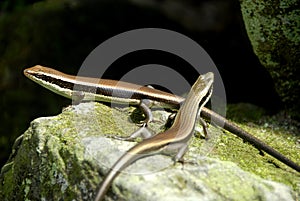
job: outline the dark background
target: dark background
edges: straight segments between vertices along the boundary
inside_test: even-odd
[[[0,121],[0,167],[4,164],[8,157],[14,140],[28,128],[30,121],[38,117],[55,115],[59,113],[61,109],[71,103],[69,100],[54,94],[32,82],[23,76],[23,69],[39,64],[57,69],[66,73],[75,74],[88,54],[102,42],[117,34],[134,29],[151,27],[170,29],[186,35],[200,44],[208,53],[216,64],[224,82],[228,103],[248,102],[263,107],[272,114],[282,106],[273,86],[272,80],[266,70],[259,62],[253,51],[245,30],[238,1],[234,0],[194,0],[184,1],[178,11],[172,6],[168,7],[167,1],[152,1],[154,5],[140,4],[135,4],[130,1],[121,0],[113,1],[106,0],[92,1],[63,1],[53,0],[43,1],[7,0],[0,3],[0,89],[1,96],[0,107],[1,112]],[[122,57],[113,63],[105,74],[105,78],[118,79],[129,70],[138,66],[151,63],[155,63],[165,65],[182,72],[186,78],[192,84],[198,76],[188,69],[194,68],[180,58],[166,52],[150,50],[144,50],[131,53]],[[198,14],[187,17],[189,12]],[[184,9],[188,13],[181,13]],[[166,5],[164,10],[162,5]]]

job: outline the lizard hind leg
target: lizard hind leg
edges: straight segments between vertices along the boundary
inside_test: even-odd
[[[142,99],[140,102],[139,107],[142,111],[146,118],[140,125],[139,123],[140,128],[128,136],[127,137],[117,136],[108,136],[116,139],[126,141],[136,141],[134,140],[140,137],[143,139],[146,139],[152,137],[153,135],[147,127],[149,122],[153,121],[153,116],[150,108],[149,107],[151,104],[151,100],[146,99]]]
[[[151,122],[153,121],[153,116],[150,108],[149,107],[151,104],[151,100],[147,99],[142,99],[140,102],[139,107],[142,111],[146,118],[145,119],[142,123],[142,127],[144,125],[146,125]]]
[[[140,125],[140,128],[127,137],[115,136],[109,136],[111,137],[119,140],[130,141],[134,141],[136,138],[141,137],[142,139],[146,139],[152,137],[153,135],[149,129],[147,128],[148,124],[149,123],[153,121],[153,116],[150,108],[149,107],[152,103],[152,101],[148,99],[142,99],[140,102],[139,107],[142,111],[146,118],[145,119]]]

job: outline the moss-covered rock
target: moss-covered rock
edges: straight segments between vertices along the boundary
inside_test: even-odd
[[[300,54],[299,48],[300,42],[300,16],[299,1],[295,0],[289,1],[291,0],[274,1],[270,0],[259,0],[255,1],[249,0],[240,0],[241,4],[241,8],[247,32],[254,50],[260,61],[269,71],[274,81],[277,90],[282,100],[293,116],[300,119],[300,106],[299,102],[300,86],[299,78]]]
[[[128,135],[138,128],[130,119],[135,113],[133,108],[116,109],[97,103],[83,103],[79,105],[67,107],[59,116],[39,118],[33,121],[29,128],[15,144],[10,159],[2,169],[0,179],[0,200],[90,200],[94,197],[100,181],[120,155],[131,147],[137,142],[126,142],[109,138],[105,135]],[[220,136],[221,130],[211,126],[209,130],[212,136],[210,140],[205,140],[198,137],[193,138],[189,151],[186,155],[186,160],[191,161],[191,163],[173,165],[171,158],[167,156],[157,155],[140,160],[125,170],[115,181],[108,195],[111,199],[140,200],[234,200],[296,200],[297,191],[291,190],[295,187],[291,183],[297,183],[299,175],[287,167],[278,165],[282,168],[267,164],[258,157],[254,159],[261,161],[245,161],[238,165],[255,166],[259,171],[263,166],[271,172],[276,171],[285,171],[285,179],[281,178],[282,174],[276,175],[287,185],[264,179],[243,170],[232,162],[220,161],[217,157],[226,160],[227,153],[224,147],[229,145],[223,139],[227,139],[230,134]],[[155,122],[148,125],[154,133],[164,130],[164,125],[169,113],[162,111],[154,111]],[[233,145],[230,151],[235,152],[243,147],[248,150],[248,154],[257,154],[254,148],[231,135]],[[242,161],[246,154],[234,153]],[[263,176],[268,179],[267,170]],[[139,118],[133,117],[135,123]],[[209,153],[213,158],[207,157]]]
[[[0,8],[0,90],[1,94],[0,99],[0,120],[1,124],[0,129],[0,166],[2,166],[8,158],[11,147],[16,137],[28,127],[27,125],[32,119],[40,116],[58,114],[61,108],[70,103],[67,100],[46,91],[38,87],[29,81],[22,73],[25,68],[39,64],[51,67],[66,73],[72,74],[76,74],[82,63],[92,50],[104,41],[115,35],[135,28],[154,27],[163,27],[171,29],[178,27],[177,23],[168,19],[158,12],[152,9],[138,7],[127,1],[121,0],[110,1],[110,0],[89,1],[73,0],[44,0],[30,5],[34,0],[26,1],[26,6],[21,9],[16,8],[9,12],[5,12],[5,6]],[[118,70],[114,70],[110,78],[119,79],[126,73],[126,66],[136,66],[132,63],[122,62]],[[9,5],[17,7],[17,3],[25,2],[25,0],[5,0]],[[43,101],[38,101],[38,97],[43,97]]]

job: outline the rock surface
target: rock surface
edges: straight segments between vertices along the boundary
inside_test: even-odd
[[[300,84],[299,79],[300,53],[299,49],[300,39],[300,26],[299,22],[300,16],[299,1],[295,0],[284,0],[280,1],[264,0],[250,1],[252,0],[241,0],[241,8],[247,32],[254,50],[260,61],[268,70],[274,81],[275,87],[285,105],[292,113],[295,117],[300,118],[299,94]]]
[[[127,135],[138,128],[129,119],[132,108],[116,109],[97,103],[83,103],[76,106],[70,106],[57,116],[39,118],[33,121],[29,128],[15,144],[10,159],[1,171],[0,200],[92,200],[103,177],[115,161],[136,142],[125,142],[105,137],[105,135]],[[170,157],[158,155],[142,159],[125,170],[115,181],[107,196],[114,200],[214,200],[296,200],[296,194],[291,188],[283,184],[261,178],[255,175],[243,170],[234,163],[222,161],[208,157],[206,153],[213,152],[215,142],[206,141],[200,138],[194,139],[193,141],[202,141],[201,147],[195,147],[192,141],[189,151],[186,155],[187,163],[174,165]],[[169,113],[162,111],[154,111],[156,123],[151,123],[150,128],[155,132],[161,131]],[[217,136],[220,130],[210,126],[209,132]]]

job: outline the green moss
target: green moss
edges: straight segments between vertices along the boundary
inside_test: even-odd
[[[64,110],[64,112],[48,121],[47,117],[37,119],[31,123],[31,129],[27,130],[23,136],[22,146],[16,146],[15,154],[11,157],[12,162],[6,165],[2,172],[1,178],[3,182],[0,185],[1,190],[0,198],[16,198],[16,200],[31,200],[52,198],[56,200],[64,199],[69,200],[79,195],[94,195],[91,193],[98,183],[100,178],[96,171],[97,167],[84,159],[85,150],[82,146],[80,139],[90,136],[98,136],[102,133],[115,135],[132,133],[137,127],[132,123],[128,122],[128,115],[125,110],[121,111],[98,103],[92,104],[80,104],[81,112],[75,111],[72,105]],[[36,190],[39,185],[40,192]],[[63,195],[63,197],[55,197],[55,196]],[[77,187],[80,182],[80,188]],[[127,109],[132,110],[132,108]]]
[[[227,118],[234,119],[232,120],[240,122],[247,121],[257,121],[262,118],[262,116],[266,114],[267,113],[264,109],[259,107],[252,104],[244,103],[240,103],[238,104],[232,104],[227,106]]]
[[[220,195],[228,195],[222,199],[226,200],[247,200],[254,194],[260,194],[256,192],[254,188],[245,190],[244,189],[236,193],[236,191],[231,189],[239,189],[241,186],[241,181],[237,180],[227,171],[221,173],[219,170],[214,170],[209,172],[210,175],[209,179],[208,179],[204,181],[210,185],[208,186],[215,186],[219,188],[214,190],[218,191]],[[243,187],[248,186],[246,183],[248,181],[244,181]]]
[[[230,161],[235,163],[243,169],[263,178],[283,183],[294,189],[298,196],[300,195],[300,174],[271,156],[267,154],[261,155],[261,152],[251,145],[233,134],[210,125],[209,132],[212,138],[210,144],[204,140],[200,138],[201,134],[196,134],[197,138],[192,140],[192,143],[190,147],[196,147],[203,148],[206,142],[209,148],[199,151],[199,154],[205,155],[225,161]],[[299,124],[288,117],[283,113],[273,116],[267,116],[265,111],[263,109],[253,105],[244,103],[242,104],[230,105],[227,112],[230,119],[239,126],[275,149],[300,165],[299,153],[300,149],[299,143],[300,139],[299,132]]]
[[[26,198],[30,191],[30,187],[32,183],[30,179],[26,178],[24,183],[24,180],[22,184],[24,187],[24,191],[25,195],[23,196],[25,196],[25,200],[30,200]]]
[[[168,19],[157,10],[147,8],[133,5],[131,2],[119,0],[115,1],[103,0],[95,1],[53,0],[49,0],[33,4],[32,1],[26,3],[27,6],[22,9],[17,9],[8,13],[1,11],[0,22],[0,73],[1,77],[0,81],[1,97],[0,111],[2,112],[0,118],[2,125],[0,128],[0,160],[1,166],[5,163],[9,155],[14,139],[27,128],[30,121],[36,117],[58,114],[62,108],[71,102],[46,90],[41,88],[25,78],[22,72],[24,68],[39,64],[51,67],[69,74],[76,74],[78,69],[87,55],[99,44],[110,37],[123,32],[134,28],[152,26],[175,28],[180,26],[176,23]],[[15,4],[10,0],[6,0],[11,4],[14,8]],[[41,102],[36,97],[42,97]]]
[[[116,109],[97,103],[84,103],[75,107],[71,106],[65,109],[60,115],[49,118],[40,118],[33,121],[30,128],[25,132],[21,146],[17,147],[16,151],[6,169],[1,176],[0,188],[2,189],[0,196],[1,201],[7,197],[19,200],[35,200],[39,199],[69,200],[75,197],[84,200],[90,200],[100,181],[99,168],[94,159],[89,160],[83,147],[82,140],[108,134],[120,134],[127,135],[137,128],[128,118],[128,112],[132,112],[133,108]],[[238,164],[241,168],[264,178],[284,183],[293,188],[299,194],[299,174],[270,156],[261,156],[255,148],[232,134],[226,132],[216,139],[213,150],[209,150],[209,156]],[[288,126],[281,121],[282,116],[269,117],[261,116],[258,121],[251,121],[243,119],[239,125],[298,163],[300,163],[298,155],[299,149],[296,143],[300,138],[295,135],[297,131],[296,127]],[[216,186],[215,190],[224,196],[231,192],[232,187],[241,185],[228,175],[224,175],[220,172],[209,172],[210,178],[201,180],[211,184],[208,186]],[[203,145],[207,141],[197,138],[193,138],[190,148],[194,150]],[[185,188],[186,184],[184,177],[174,177],[172,181],[180,188]],[[245,198],[254,192],[246,190],[225,198]],[[213,136],[223,131],[210,125],[209,130]],[[158,126],[152,127],[156,134],[161,128],[165,121],[162,121]],[[220,175],[224,180],[214,180],[215,175]],[[256,107],[249,107],[251,111]],[[225,184],[231,182],[230,186]]]
[[[298,1],[292,1],[286,0],[282,1],[260,0],[256,1],[246,0],[240,0],[241,4],[241,8],[247,32],[255,53],[258,57],[260,61],[268,70],[274,81],[274,84],[277,91],[289,112],[296,118],[300,119],[300,107],[299,103],[300,85],[298,77],[299,73],[300,59],[299,61],[300,55],[299,47],[300,41],[300,11]]]
[[[248,143],[243,141],[243,140],[229,132],[225,132],[219,136],[218,140],[209,156],[217,158],[226,161],[230,161],[238,164],[241,168],[264,178],[283,183],[291,187],[300,195],[300,174],[294,170],[267,154],[261,155],[259,150],[258,150]],[[250,107],[251,112],[260,114],[260,118],[246,118],[240,119],[233,115],[232,116],[239,120],[235,123],[240,127],[247,131],[289,158],[296,162],[298,164],[300,164],[299,152],[300,150],[299,144],[300,136],[298,135],[299,131],[299,125],[286,117],[282,113],[275,116],[267,116],[265,115],[261,116],[262,113],[259,107],[255,112],[254,107]],[[231,105],[232,111],[228,112],[232,114],[236,112],[243,116],[247,117],[248,110],[238,110],[239,106],[235,107]],[[213,130],[216,128],[209,128],[215,135],[218,131]]]

